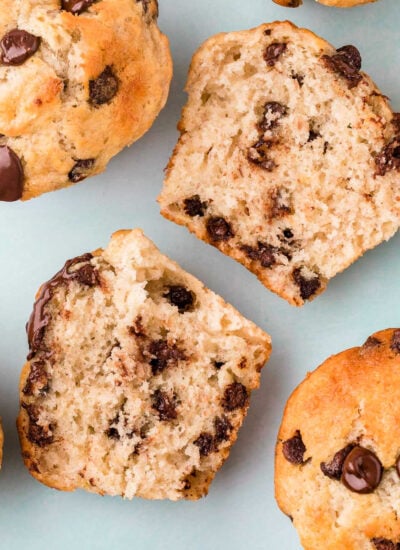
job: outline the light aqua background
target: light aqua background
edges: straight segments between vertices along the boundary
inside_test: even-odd
[[[363,342],[372,331],[400,324],[400,279],[399,236],[368,254],[331,283],[327,291],[314,302],[297,310],[265,289],[249,272],[211,247],[199,242],[185,230],[161,218],[155,199],[161,187],[163,171],[177,137],[175,128],[185,97],[183,88],[191,55],[204,39],[217,32],[248,28],[263,22],[287,18],[320,34],[337,46],[353,43],[361,50],[364,68],[392,100],[394,109],[400,110],[400,23],[399,0],[386,0],[350,10],[326,8],[307,0],[302,8],[292,10],[276,6],[271,0],[160,0],[160,27],[169,35],[175,64],[175,74],[168,104],[149,133],[139,142],[112,161],[106,173],[67,190],[47,195],[24,204],[0,204],[0,413],[3,418],[6,436],[4,462],[0,477],[0,549],[28,549],[205,550],[296,550],[300,548],[296,534],[288,519],[279,512],[273,498],[273,462],[274,442],[286,399],[308,370],[312,370],[330,354]],[[68,494],[48,489],[31,478],[22,464],[15,427],[18,404],[17,388],[19,373],[27,351],[24,326],[30,312],[34,294],[40,283],[49,278],[68,258],[104,245],[115,229],[141,226],[159,247],[272,335],[274,351],[262,378],[262,388],[254,394],[251,408],[231,457],[217,477],[207,498],[195,503],[152,502],[141,500],[127,501],[79,492]]]

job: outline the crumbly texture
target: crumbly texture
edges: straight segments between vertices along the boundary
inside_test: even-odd
[[[339,550],[397,550],[400,546],[400,477],[396,469],[396,463],[400,455],[400,404],[398,396],[400,388],[400,329],[389,329],[373,334],[362,346],[345,351],[328,359],[301,384],[290,397],[285,410],[276,448],[275,475],[276,498],[282,511],[291,517],[305,550]],[[344,457],[355,444],[374,452],[384,468],[379,486],[370,494],[360,494],[350,491],[340,480]],[[301,449],[299,436],[304,444]]]
[[[333,7],[344,8],[348,8],[373,2],[377,0],[315,0],[318,2],[327,6]],[[272,0],[278,4],[287,7],[297,7],[303,4],[302,0]]]
[[[108,248],[74,260],[64,271],[64,276],[44,285],[39,293],[34,312],[37,330],[32,332],[30,355],[21,375],[21,407],[18,426],[25,463],[34,477],[49,486],[63,490],[85,489],[102,494],[159,499],[197,499],[206,494],[213,477],[228,456],[247,411],[251,392],[259,386],[260,372],[270,353],[270,337],[161,253],[139,230],[114,233]]]
[[[111,158],[146,132],[165,103],[167,97],[172,71],[168,40],[157,28],[157,0],[86,0],[87,9],[78,14],[61,9],[61,0],[2,0],[0,7],[0,39],[12,29],[18,28],[40,38],[40,45],[36,52],[18,66],[0,64],[0,146],[8,145],[20,159],[24,173],[22,199],[28,199],[49,191],[60,189],[103,171]]]
[[[392,112],[387,101],[367,75],[359,71],[361,60],[357,50],[350,46],[338,50],[309,31],[298,28],[288,22],[274,22],[252,30],[217,35],[206,42],[193,57],[186,90],[189,96],[179,126],[181,136],[169,164],[163,190],[159,198],[162,214],[173,221],[186,226],[197,236],[239,261],[258,276],[263,284],[293,304],[300,305],[324,290],[329,279],[352,263],[367,250],[393,235],[399,224],[400,184],[399,135],[398,118]]]

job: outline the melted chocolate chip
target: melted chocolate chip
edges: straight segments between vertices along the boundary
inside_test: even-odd
[[[291,463],[295,465],[302,465],[304,462],[304,455],[306,451],[306,448],[303,442],[301,434],[298,429],[293,437],[283,442],[282,449],[283,454],[286,460]]]
[[[111,439],[116,440],[120,440],[120,435],[117,428],[113,427],[111,427],[107,429],[105,433],[108,438]]]
[[[238,382],[234,382],[226,387],[224,392],[224,396],[222,401],[222,405],[225,410],[230,412],[235,410],[239,408],[243,408],[248,402],[248,393],[246,387],[242,384]]]
[[[350,444],[338,451],[330,462],[323,462],[319,465],[323,474],[332,479],[336,480],[340,480],[342,475],[343,465],[346,458],[348,454],[352,451],[355,446],[354,444]]]
[[[385,175],[387,171],[400,169],[400,136],[397,136],[384,147],[380,153],[375,156],[376,174],[381,176]]]
[[[178,308],[179,313],[184,313],[192,309],[193,304],[195,298],[193,292],[192,292],[184,287],[176,285],[177,286],[170,286],[167,293],[164,295],[170,303]]]
[[[270,130],[278,124],[279,119],[285,116],[287,112],[287,107],[282,104],[278,102],[267,102],[264,106],[263,118],[262,119],[258,126],[260,130],[265,131]]]
[[[0,201],[11,202],[18,200],[22,197],[23,187],[23,181],[24,177],[23,170],[20,160],[14,151],[7,146],[0,146]]]
[[[302,273],[302,268],[296,268],[293,272],[293,279],[296,284],[300,290],[300,295],[303,300],[307,300],[317,292],[321,286],[320,278],[316,274],[310,277],[305,277]]]
[[[390,346],[392,350],[396,353],[400,353],[400,329],[398,329],[394,331],[392,335],[391,342]]]
[[[115,75],[111,66],[107,66],[101,74],[95,79],[89,81],[89,101],[93,106],[97,107],[109,102],[117,94],[119,87],[119,83],[118,79]]]
[[[207,206],[207,202],[202,202],[199,195],[194,195],[194,196],[187,198],[183,201],[184,203],[184,209],[185,213],[191,217],[200,216],[198,217],[203,217]]]
[[[249,148],[247,154],[247,160],[252,163],[257,165],[265,170],[269,172],[273,171],[276,166],[276,164],[273,160],[268,157],[268,152],[272,144],[271,140],[267,140],[260,139]]]
[[[26,411],[28,415],[29,419],[29,424],[27,436],[29,441],[34,444],[40,447],[44,447],[54,442],[54,438],[53,433],[54,427],[51,423],[47,426],[43,426],[38,424],[39,416],[39,411],[37,407],[22,402],[21,405]]]
[[[230,434],[233,429],[231,424],[225,415],[221,417],[216,417],[214,420],[215,435],[214,439],[216,444],[218,444],[229,439]]]
[[[268,46],[265,50],[264,55],[264,59],[268,66],[274,66],[280,56],[284,53],[287,48],[287,43],[273,43]]]
[[[210,237],[212,241],[216,242],[229,240],[234,234],[232,230],[231,225],[222,217],[210,217],[207,221],[206,226],[207,232]]]
[[[20,65],[33,55],[38,50],[40,43],[40,38],[33,35],[23,30],[17,29],[13,29],[3,36],[0,42],[0,62],[5,65],[11,65],[15,66]]]
[[[49,378],[46,370],[44,361],[39,360],[32,363],[30,367],[30,371],[24,387],[22,391],[25,395],[30,396],[36,394],[43,395],[47,393],[49,389]]]
[[[367,338],[367,339],[363,345],[362,348],[367,349],[374,348],[380,346],[382,343],[382,341],[375,337],[371,336]]]
[[[269,268],[276,264],[276,259],[275,254],[280,250],[273,246],[266,243],[258,242],[257,247],[253,247],[248,245],[242,245],[240,248],[250,259],[258,261],[261,263],[262,267]]]
[[[51,299],[58,286],[62,285],[74,280],[87,286],[94,286],[99,284],[99,280],[97,271],[91,264],[87,264],[92,258],[92,254],[85,254],[76,258],[67,261],[63,268],[51,279],[42,286],[38,297],[34,305],[33,311],[27,325],[28,340],[30,348],[28,359],[31,359],[41,348],[45,330],[50,320],[50,316],[45,310],[46,306]],[[74,271],[70,270],[79,263],[85,263],[85,265]]]
[[[388,539],[382,538],[374,538],[370,540],[373,545],[374,545],[376,550],[400,550],[400,543],[395,543],[392,541]]]
[[[152,399],[152,408],[158,412],[160,421],[165,421],[172,420],[177,418],[176,403],[175,405],[176,400],[175,396],[171,396],[167,393],[159,389],[154,392]]]
[[[153,376],[161,372],[166,368],[177,364],[179,360],[185,360],[185,354],[178,348],[176,344],[170,344],[165,340],[162,339],[151,342],[147,352],[154,357],[150,360]]]
[[[71,13],[75,15],[79,15],[88,9],[96,0],[62,0],[61,5],[62,9]]]
[[[225,362],[218,361],[214,361],[214,363],[213,363],[216,369],[218,370],[224,366],[225,364]]]
[[[347,456],[343,465],[343,470],[341,478],[342,483],[351,491],[356,493],[365,494],[373,492],[378,486],[381,480],[383,467],[381,463],[374,453],[360,446],[356,446]]]
[[[75,164],[68,174],[68,179],[74,183],[79,182],[83,180],[88,177],[90,171],[93,167],[96,160],[92,158],[90,159],[81,159],[77,160]]]
[[[318,132],[310,128],[309,135],[307,142],[311,142],[320,137],[321,137],[321,134]]]
[[[295,236],[290,228],[287,228],[283,230],[283,236],[286,237],[284,238],[289,240],[291,239]]]
[[[211,452],[215,450],[214,447],[214,440],[213,436],[209,433],[205,432],[202,432],[197,439],[193,442],[199,449],[200,455],[203,456],[208,456]]]
[[[359,72],[361,65],[361,57],[358,50],[353,46],[345,46],[338,49],[336,54],[332,56],[323,55],[322,58],[328,68],[346,79],[348,84],[348,88],[350,89],[357,86],[362,79],[362,75]]]

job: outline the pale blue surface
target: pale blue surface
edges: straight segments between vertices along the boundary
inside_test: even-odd
[[[216,32],[243,29],[277,19],[289,19],[316,32],[338,46],[353,43],[361,50],[364,68],[391,99],[395,110],[400,110],[400,23],[399,0],[382,0],[375,4],[349,10],[327,8],[305,0],[305,6],[296,10],[278,7],[269,0],[160,0],[160,26],[170,37],[175,64],[175,75],[168,104],[151,130],[140,142],[114,159],[105,174],[64,191],[50,194],[24,204],[0,204],[0,413],[3,418],[6,436],[4,466],[0,476],[0,548],[58,549],[203,550],[296,550],[300,548],[296,534],[289,521],[278,510],[273,497],[273,461],[274,443],[285,401],[298,382],[330,354],[361,343],[373,331],[399,324],[400,235],[371,252],[332,282],[324,295],[302,309],[296,309],[263,288],[256,278],[239,265],[212,248],[198,241],[185,230],[161,218],[155,198],[161,187],[162,173],[177,137],[175,128],[185,97],[182,91],[191,55],[204,39]],[[150,502],[142,500],[126,501],[79,492],[68,494],[48,489],[31,478],[22,464],[15,427],[18,404],[17,388],[19,373],[27,351],[24,326],[29,314],[36,289],[69,258],[104,245],[115,229],[141,226],[161,249],[202,280],[272,335],[274,348],[272,358],[262,376],[262,387],[254,396],[250,412],[229,460],[217,477],[207,498],[197,503]]]

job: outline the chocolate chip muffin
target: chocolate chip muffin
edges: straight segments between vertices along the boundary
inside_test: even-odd
[[[260,278],[263,284],[293,304],[301,305],[324,290],[329,279],[347,267],[366,251],[393,235],[399,224],[400,174],[400,118],[391,111],[388,102],[366,74],[360,71],[361,57],[355,46],[345,46],[337,50],[320,38],[287,22],[277,22],[246,31],[221,34],[209,39],[193,57],[187,85],[189,97],[179,125],[181,136],[169,164],[163,191],[159,198],[162,214],[173,221],[186,226],[197,236],[243,264]]]
[[[290,397],[285,410],[276,448],[275,477],[276,497],[281,510],[291,518],[299,534],[302,545],[307,550],[361,550],[396,550],[400,548],[400,403],[398,397],[400,386],[400,329],[388,329],[374,334],[367,339],[363,346],[351,349],[331,357],[305,379]]]
[[[315,0],[318,2],[327,6],[333,7],[346,8],[353,7],[359,5],[375,2],[377,0]],[[277,4],[287,7],[292,7],[292,8],[301,6],[304,2],[301,0],[272,0]]]
[[[166,101],[172,70],[168,41],[157,27],[157,0],[47,0],[41,3],[34,0],[3,0],[0,7],[0,201],[12,201],[26,199],[79,182],[85,178],[102,172],[111,158],[147,131]]]
[[[270,337],[161,253],[139,230],[116,232],[107,248],[69,260],[55,276],[41,287],[27,328],[31,350],[21,376],[21,404],[18,426],[25,463],[34,477],[47,485],[63,490],[85,489],[102,494],[142,497],[152,499],[197,499],[206,494],[213,477],[228,456],[247,411],[252,390],[258,387],[262,368],[270,353]]]

